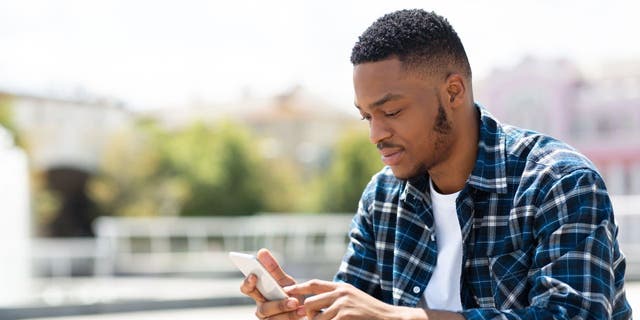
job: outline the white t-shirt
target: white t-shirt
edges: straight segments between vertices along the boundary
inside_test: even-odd
[[[462,242],[461,229],[458,221],[456,207],[456,199],[460,192],[444,195],[437,192],[430,179],[431,199],[434,218],[435,235],[437,243],[438,254],[436,267],[425,290],[421,305],[424,308],[453,311],[462,311],[460,293],[460,285],[462,261]]]

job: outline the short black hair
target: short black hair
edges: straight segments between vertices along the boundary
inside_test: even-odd
[[[372,24],[359,38],[352,50],[351,61],[353,65],[369,62],[376,62],[396,56],[405,66],[409,70],[416,68],[428,73],[443,74],[447,75],[452,72],[459,72],[471,79],[471,70],[466,53],[459,37],[447,19],[433,12],[428,12],[421,9],[412,9],[410,10],[400,10],[384,15]]]

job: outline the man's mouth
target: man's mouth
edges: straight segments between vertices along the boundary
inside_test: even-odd
[[[402,149],[388,150],[384,149],[380,150],[382,162],[386,165],[391,166],[397,165],[400,161],[401,159],[404,154],[404,150]]]

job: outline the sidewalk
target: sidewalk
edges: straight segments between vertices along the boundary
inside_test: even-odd
[[[176,310],[196,309],[240,305],[250,305],[252,301],[240,293],[239,287],[242,281],[240,277],[233,277],[226,279],[194,278],[150,278],[146,277],[136,278],[92,278],[67,278],[34,280],[32,284],[32,293],[29,298],[22,302],[5,306],[0,306],[0,320],[40,318],[47,317],[70,317],[77,316],[90,318],[98,314],[117,314],[121,316],[125,313]]]
[[[244,320],[257,319],[254,315],[255,310],[255,306],[251,305],[236,306],[209,308],[203,308],[179,310],[163,310],[127,313],[120,313],[97,315],[78,316],[66,317],[44,318],[34,318],[30,320],[124,320],[122,319],[131,320],[214,320],[218,319],[231,320]]]
[[[129,320],[173,320],[177,319],[184,320],[208,320],[212,319],[241,320],[256,319],[254,315],[255,309],[254,305],[246,305],[242,306],[228,306],[209,308],[198,308],[178,310],[163,310],[123,313],[119,313],[96,315],[90,315],[48,318],[33,318],[29,320],[120,320],[124,319]],[[640,312],[640,282],[629,282],[627,285],[627,298],[636,314]]]

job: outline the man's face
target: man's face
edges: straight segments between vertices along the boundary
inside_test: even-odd
[[[368,120],[370,128],[370,141],[377,145],[382,157],[382,161],[391,168],[395,176],[401,179],[406,179],[420,175],[441,163],[449,156],[451,141],[451,124],[443,107],[440,95],[444,81],[425,76],[420,77],[403,69],[402,63],[398,59],[394,58],[381,61],[356,65],[354,71],[355,103],[364,119]]]

